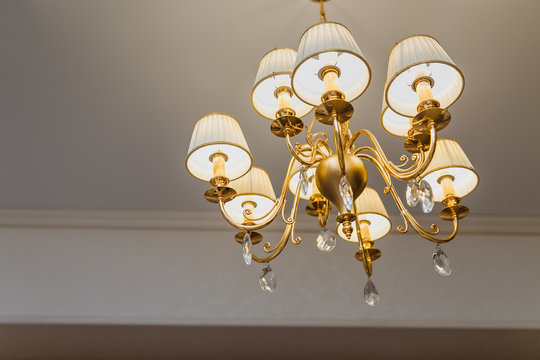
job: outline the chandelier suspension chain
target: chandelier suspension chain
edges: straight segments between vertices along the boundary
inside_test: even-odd
[[[320,0],[320,18],[321,22],[326,22],[326,16],[324,6],[324,0]]]

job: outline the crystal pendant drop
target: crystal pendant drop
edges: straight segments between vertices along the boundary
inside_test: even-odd
[[[365,286],[364,291],[364,298],[367,304],[371,306],[375,306],[379,301],[380,298],[377,290],[374,284],[371,279],[372,278],[369,278]]]
[[[430,213],[432,210],[434,206],[433,192],[431,187],[428,182],[422,180],[419,185],[418,194],[418,196],[422,206],[422,211],[425,213]]]
[[[352,189],[350,184],[345,176],[343,176],[340,180],[339,185],[339,189],[340,195],[346,208],[348,212],[351,212],[353,207],[353,200],[354,202]]]
[[[412,179],[407,182],[406,196],[407,204],[411,207],[413,207],[417,205],[419,201],[419,187],[417,182],[416,179]]]
[[[252,240],[250,235],[247,231],[243,238],[242,245],[242,250],[243,258],[246,264],[246,265],[250,265],[252,260]]]
[[[300,182],[301,190],[303,195],[307,195],[308,191],[309,183],[306,171],[306,167],[304,166],[302,166],[300,172],[299,177],[300,175]]]
[[[438,274],[442,276],[447,276],[451,275],[452,271],[452,269],[448,258],[441,248],[440,245],[437,245],[435,254],[434,252],[433,255],[433,261],[434,267]]]
[[[332,232],[326,228],[325,228],[320,231],[320,232],[316,240],[317,245],[318,249],[324,252],[329,252],[335,248],[336,244],[336,238],[333,232]]]
[[[275,291],[276,286],[276,282],[275,278],[274,273],[269,264],[267,264],[262,270],[259,277],[259,282],[261,289],[265,291],[265,292],[272,293]]]

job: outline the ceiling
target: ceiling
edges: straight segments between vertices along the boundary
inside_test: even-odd
[[[201,194],[209,186],[189,176],[183,165],[195,120],[210,112],[226,112],[239,119],[256,163],[271,172],[274,188],[279,190],[288,156],[283,143],[268,131],[269,122],[257,115],[250,105],[249,97],[260,57],[273,47],[296,47],[303,31],[318,20],[318,6],[309,0],[149,1],[122,0],[50,1],[0,1],[0,165],[0,208],[129,209],[160,210],[212,210]],[[523,0],[507,1],[473,1],[393,0],[371,1],[333,0],[327,3],[327,19],[341,22],[350,28],[373,71],[372,84],[356,103],[351,127],[373,129],[392,159],[399,159],[403,140],[384,133],[379,120],[388,53],[395,42],[411,34],[424,33],[435,35],[467,77],[464,94],[451,109],[453,120],[440,136],[457,138],[481,176],[480,187],[464,201],[475,213],[540,215],[540,193],[537,188],[540,121],[536,112],[540,49],[538,45],[540,2]],[[370,167],[370,185],[381,184],[374,169]],[[389,200],[386,207],[393,213]]]

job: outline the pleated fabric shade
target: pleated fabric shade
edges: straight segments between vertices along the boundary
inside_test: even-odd
[[[441,202],[444,198],[442,186],[437,180],[444,175],[450,175],[454,177],[453,186],[454,184],[455,194],[459,197],[464,197],[473,191],[479,183],[479,177],[471,163],[457,141],[450,139],[438,139],[434,156],[429,166],[421,176],[421,179],[427,181],[433,190],[434,201]]]
[[[408,132],[411,127],[411,118],[402,116],[398,114],[388,107],[385,100],[383,95],[383,102],[381,116],[381,123],[384,130],[391,134],[395,136],[402,137],[408,137]]]
[[[356,99],[365,91],[371,80],[371,71],[361,51],[349,30],[341,24],[333,22],[322,22],[311,27],[302,35],[299,46],[296,64],[292,77],[292,87],[297,96],[306,103],[316,106],[321,103],[321,97],[325,91],[324,83],[319,76],[320,69],[330,65],[337,67],[340,71],[340,76],[338,80],[339,90],[345,95],[345,99],[350,102]]]
[[[253,216],[260,217],[266,214],[273,206],[276,198],[268,173],[264,169],[253,166],[247,174],[237,180],[230,182],[228,186],[234,189],[237,193],[234,198],[225,204],[225,208],[230,215],[239,222],[243,222],[243,208],[242,204],[246,202],[251,202],[255,204]]]
[[[356,199],[355,203],[357,210],[359,221],[366,220],[370,222],[369,226],[370,238],[372,240],[380,239],[390,232],[391,228],[391,222],[384,206],[376,190],[370,187],[366,187],[360,196]],[[343,231],[343,227],[341,223],[337,226],[337,234],[343,239],[350,242],[358,242],[358,238],[355,224],[352,225],[354,230],[349,241]]]
[[[434,81],[432,91],[434,99],[439,101],[442,108],[446,108],[453,104],[460,96],[464,87],[464,79],[463,75],[454,62],[441,46],[436,39],[426,35],[416,35],[404,39],[397,43],[390,53],[387,76],[387,86],[385,92],[385,101],[391,109],[402,116],[413,117],[417,114],[417,106],[419,102],[418,95],[411,86],[416,78],[420,76],[430,76]]]
[[[220,153],[225,154],[227,158],[225,165],[225,176],[232,180],[240,177],[247,173],[251,167],[253,161],[247,144],[239,124],[234,118],[226,114],[220,113],[213,113],[205,116],[198,120],[193,131],[188,153],[185,164],[188,172],[198,179],[205,181],[209,181],[213,176],[213,164],[211,158],[213,154]]]
[[[251,101],[254,108],[260,115],[271,120],[277,119],[275,115],[279,108],[279,102],[275,93],[278,88],[285,87],[291,89],[291,75],[293,71],[297,54],[295,50],[284,48],[279,48],[268,52],[261,60],[256,77],[255,84],[251,94]],[[301,101],[293,94],[290,100],[290,106],[296,113],[296,117],[302,117],[306,115],[311,111],[313,107]]]

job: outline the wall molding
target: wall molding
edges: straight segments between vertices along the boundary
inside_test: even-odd
[[[130,230],[173,231],[195,231],[203,229],[207,231],[214,231],[231,230],[230,225],[225,222],[217,212],[195,211],[148,211],[126,210],[58,210],[50,209],[38,210],[16,209],[0,209],[0,228],[42,228],[65,229],[107,229]],[[540,236],[540,216],[528,215],[521,216],[509,215],[486,215],[472,214],[461,222],[460,234],[471,234],[501,236]],[[306,232],[317,231],[317,226],[312,218],[302,214],[297,220],[297,230]],[[426,215],[417,215],[419,222],[427,225],[434,222],[441,225],[445,223],[434,214]],[[278,219],[265,230],[267,231],[281,231],[282,225]],[[390,215],[393,222],[393,232],[397,233],[395,227],[400,219],[399,215]]]

